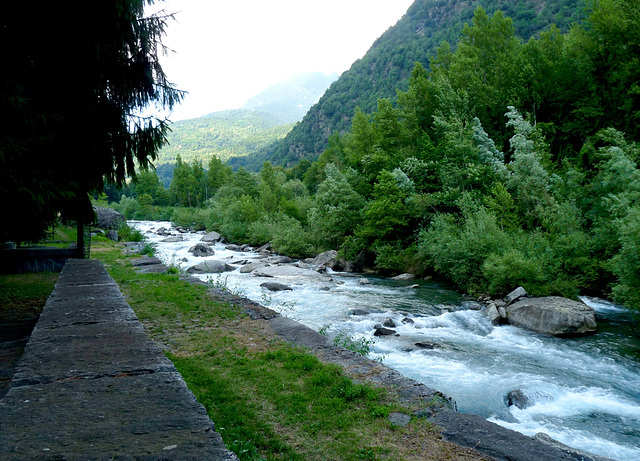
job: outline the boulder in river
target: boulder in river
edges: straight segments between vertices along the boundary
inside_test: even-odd
[[[192,254],[196,257],[206,257],[214,255],[215,251],[205,243],[198,243],[192,247],[187,251]]]
[[[533,405],[535,402],[529,397],[520,389],[516,389],[509,392],[505,397],[505,402],[508,407],[514,406],[520,409],[524,409]]]
[[[507,317],[509,324],[543,334],[558,336],[566,336],[590,334],[595,332],[597,327],[594,309],[581,302],[575,301],[565,298],[552,296],[547,297],[522,299],[510,305],[506,309]]]
[[[208,243],[217,242],[221,240],[221,234],[217,232],[213,231],[212,231],[203,236],[200,241],[203,242]]]
[[[292,288],[284,284],[279,283],[275,282],[265,282],[261,284],[260,285],[260,286],[274,292],[281,291],[290,291],[293,289]]]
[[[334,269],[337,263],[338,259],[338,254],[336,250],[329,250],[319,254],[314,258],[309,263],[317,269],[328,268]]]
[[[207,260],[202,262],[187,269],[187,272],[193,274],[216,273],[221,273],[235,270],[234,268],[222,261],[216,260]]]
[[[392,280],[397,280],[401,281],[406,280],[411,280],[415,279],[415,275],[410,273],[405,273],[392,277]]]
[[[377,326],[374,332],[374,336],[382,336],[395,335],[396,331],[392,329],[386,328],[381,326]]]
[[[242,273],[250,273],[255,270],[262,268],[267,267],[271,264],[269,264],[265,262],[253,262],[255,263],[250,263],[245,265],[241,267],[239,272]]]
[[[523,287],[518,287],[507,295],[505,296],[504,301],[507,305],[508,305],[522,298],[527,296],[527,293]]]
[[[387,317],[384,322],[383,325],[384,327],[391,328],[396,328],[397,326],[395,322],[392,318],[388,317]]]

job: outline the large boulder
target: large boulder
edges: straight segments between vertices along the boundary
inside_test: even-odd
[[[270,266],[270,264],[265,262],[253,262],[255,263],[250,263],[245,265],[240,268],[240,273],[250,273],[255,270],[258,269]]]
[[[221,273],[235,270],[233,267],[222,261],[216,260],[207,260],[202,262],[187,269],[187,272],[193,274],[216,273]]]
[[[540,333],[558,336],[593,334],[596,330],[595,310],[583,303],[560,297],[534,298],[522,299],[510,305],[506,308],[508,324]]]
[[[318,269],[325,268],[329,268],[334,269],[338,262],[338,252],[335,250],[329,250],[324,252],[317,255],[310,263],[314,268]]]
[[[217,232],[213,231],[208,233],[201,238],[201,242],[209,243],[216,242],[220,241],[221,240],[221,236],[222,235]]]
[[[109,208],[103,207],[94,206],[93,208],[96,215],[97,226],[102,229],[117,229],[121,223],[125,222],[124,216],[118,212]]]
[[[206,257],[214,255],[215,251],[206,244],[204,243],[197,243],[188,250],[188,252],[193,254],[196,257]]]

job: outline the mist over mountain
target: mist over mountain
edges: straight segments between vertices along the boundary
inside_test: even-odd
[[[332,82],[338,79],[338,74],[315,72],[298,75],[270,87],[249,99],[242,108],[249,109],[257,109],[270,114],[279,119],[284,123],[293,123],[301,121],[311,106],[317,102]]]

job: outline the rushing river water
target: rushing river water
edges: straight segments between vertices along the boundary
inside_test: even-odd
[[[563,443],[598,455],[620,460],[640,460],[640,342],[637,317],[624,308],[599,299],[583,298],[597,312],[598,334],[574,339],[561,339],[539,335],[511,326],[492,326],[480,311],[469,309],[470,301],[449,287],[430,281],[395,281],[385,278],[367,277],[372,283],[361,285],[352,274],[333,273],[320,277],[291,277],[265,278],[239,272],[240,264],[234,272],[198,277],[226,284],[228,288],[317,330],[325,326],[330,337],[343,332],[355,339],[375,340],[370,356],[382,358],[385,364],[416,380],[441,391],[456,400],[459,411],[480,415],[498,424],[531,436],[542,432]],[[186,269],[204,260],[187,252],[203,235],[194,233],[183,234],[184,242],[159,243],[164,238],[148,231],[162,227],[171,228],[170,223],[144,222],[130,222],[157,247],[157,256],[165,262]],[[213,258],[229,263],[259,260],[259,254],[227,250],[223,244],[215,243]],[[388,318],[394,319],[399,336],[373,337],[374,326]],[[505,397],[512,390],[519,390],[531,404],[524,409],[506,405]],[[293,290],[272,293],[259,286],[266,281],[275,281],[289,285]],[[438,348],[422,349],[415,346],[417,342],[436,343]],[[370,311],[367,315],[351,315],[354,308]],[[414,323],[401,323],[408,316]]]

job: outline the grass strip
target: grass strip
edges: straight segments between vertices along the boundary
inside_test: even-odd
[[[206,287],[189,284],[174,274],[138,274],[117,245],[105,242],[94,242],[91,256],[101,260],[124,294],[151,337],[161,345],[199,401],[204,405],[228,447],[243,460],[352,460],[482,459],[473,452],[442,442],[427,420],[414,419],[404,428],[392,426],[387,417],[391,412],[404,410],[385,390],[353,382],[335,365],[322,363],[315,356],[278,339],[271,330],[267,321],[248,319],[240,309],[212,297]]]

